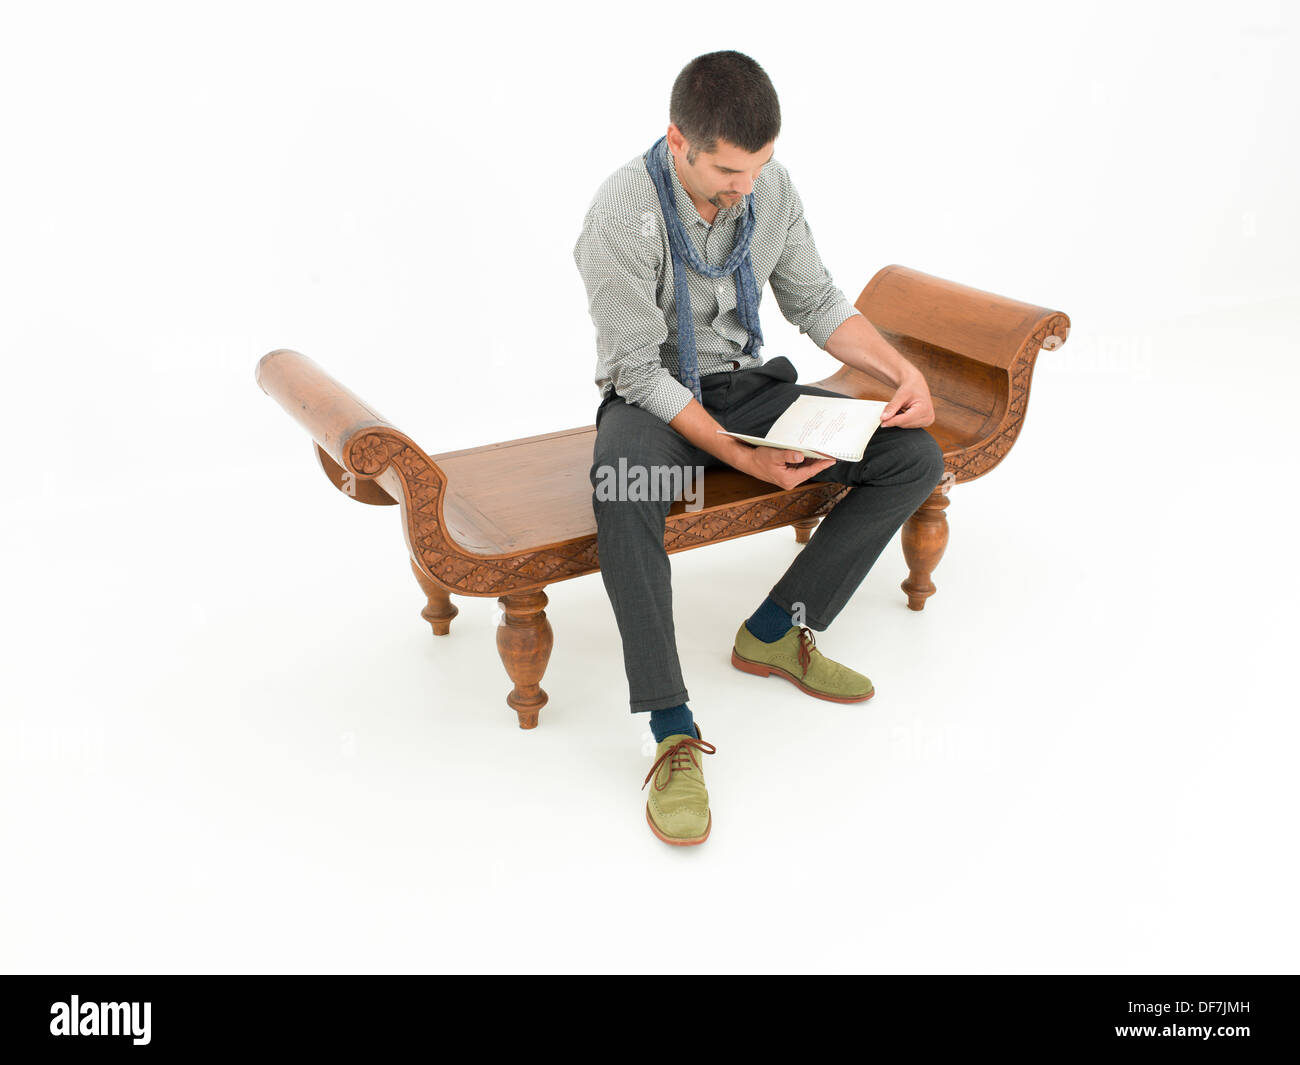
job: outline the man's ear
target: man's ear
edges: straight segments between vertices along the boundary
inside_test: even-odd
[[[666,134],[668,145],[674,154],[684,156],[687,150],[687,142],[684,136],[675,124],[670,123]]]

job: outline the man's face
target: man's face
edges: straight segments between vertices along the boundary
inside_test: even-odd
[[[694,150],[674,126],[670,126],[667,140],[676,164],[678,178],[689,193],[699,200],[705,201],[720,209],[734,207],[750,193],[763,167],[774,156],[774,141],[752,154],[720,138],[713,153]]]

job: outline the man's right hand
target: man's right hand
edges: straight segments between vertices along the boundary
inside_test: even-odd
[[[811,460],[805,458],[801,452],[777,448],[754,446],[719,432],[722,427],[693,396],[685,407],[668,423],[688,441],[736,469],[785,489],[792,488],[834,464],[834,459]]]
[[[744,464],[736,467],[744,472],[785,489],[790,489],[831,466],[837,460],[806,458],[801,452],[769,447],[753,446],[738,441],[747,451],[741,457]]]

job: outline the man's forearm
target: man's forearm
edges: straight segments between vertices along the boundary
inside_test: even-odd
[[[722,435],[717,431],[723,428],[693,396],[688,403],[668,424],[691,443],[736,468],[740,468],[745,456],[753,448],[732,437]]]
[[[828,338],[824,349],[844,364],[860,370],[896,389],[911,375],[920,375],[920,371],[887,342],[875,327],[862,315],[856,314],[843,321]]]

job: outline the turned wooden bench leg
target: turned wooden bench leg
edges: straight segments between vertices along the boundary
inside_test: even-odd
[[[553,645],[553,632],[544,612],[549,598],[540,590],[507,595],[497,598],[505,612],[497,631],[497,645],[503,664],[515,686],[505,701],[517,712],[520,728],[529,729],[537,727],[539,711],[549,698],[540,685]]]
[[[900,586],[907,595],[909,608],[916,611],[922,610],[926,599],[934,594],[937,589],[930,578],[947,548],[949,533],[948,523],[944,512],[949,503],[947,492],[956,479],[951,472],[945,472],[944,478],[936,489],[906,521],[902,530],[902,545],[904,556],[910,571],[908,577]]]
[[[799,520],[793,523],[796,534],[796,540],[798,544],[807,544],[811,537],[813,531],[820,521],[820,517],[813,517]]]
[[[411,567],[427,599],[427,605],[421,610],[421,616],[431,624],[434,635],[448,635],[451,620],[460,612],[451,602],[450,595],[446,589],[426,576],[412,558]]]

